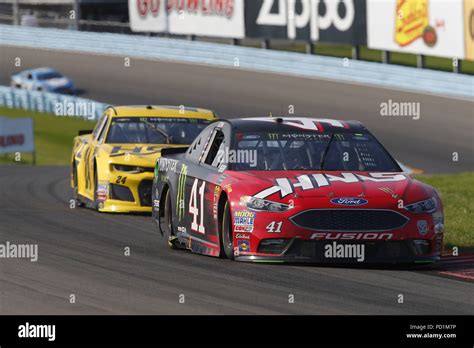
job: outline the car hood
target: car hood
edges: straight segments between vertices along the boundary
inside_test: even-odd
[[[397,173],[365,172],[359,171],[355,172],[343,171],[249,171],[245,172],[233,172],[233,178],[244,183],[242,187],[246,194],[263,198],[280,200],[284,198],[305,197],[324,197],[328,196],[341,197],[381,197],[404,198],[407,191],[414,192],[413,199],[424,199],[430,192],[431,188],[415,180],[405,173]],[[303,188],[301,184],[303,180],[305,184]]]
[[[64,77],[60,78],[56,78],[50,79],[45,81],[45,84],[51,87],[59,87],[70,84],[71,82],[68,78]]]
[[[161,150],[164,148],[172,148],[187,147],[187,145],[159,144],[102,144],[100,147],[101,152],[105,153],[109,158],[109,163],[128,165],[133,165],[147,167],[154,167],[156,160],[161,154]]]

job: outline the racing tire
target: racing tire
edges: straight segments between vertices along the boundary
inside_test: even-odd
[[[94,164],[94,188],[93,201],[92,203],[93,209],[99,211],[100,207],[100,204],[98,200],[98,194],[97,196],[98,186],[98,174],[96,166]]]
[[[158,193],[156,186],[155,180],[153,180],[152,189],[152,194],[151,198],[152,202],[152,219],[156,226],[159,233],[162,234],[161,230],[160,221],[160,209],[155,207],[155,200],[157,199]]]
[[[226,201],[223,210],[222,221],[222,225],[220,231],[220,236],[221,248],[220,252],[221,256],[233,260],[234,258],[234,248],[232,228],[231,215],[229,203],[230,202]]]
[[[78,192],[78,182],[77,169],[76,165],[73,165],[73,197],[75,204],[77,207],[81,207],[85,205],[84,204],[79,197]]]
[[[175,248],[173,241],[176,237],[173,231],[172,220],[172,206],[170,190],[169,188],[166,192],[166,195],[164,203],[165,204],[164,211],[164,219],[163,224],[160,229],[162,231],[162,235],[163,239],[167,245],[171,248]]]

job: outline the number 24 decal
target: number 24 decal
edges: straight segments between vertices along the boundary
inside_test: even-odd
[[[193,215],[193,220],[191,224],[191,228],[192,230],[200,233],[205,234],[205,228],[203,223],[204,213],[203,215],[204,203],[204,198],[205,186],[206,182],[204,180],[198,190],[198,179],[195,179],[191,191],[189,205],[189,213]],[[197,202],[197,191],[199,191],[199,209]],[[198,226],[197,220],[200,215],[200,222]]]
[[[118,176],[115,182],[115,183],[120,184],[120,183],[125,184],[127,179],[127,177]]]

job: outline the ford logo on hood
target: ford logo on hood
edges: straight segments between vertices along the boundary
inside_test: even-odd
[[[365,199],[353,197],[338,197],[340,198],[336,198],[330,199],[331,203],[338,205],[351,206],[358,206],[367,204],[369,202]]]

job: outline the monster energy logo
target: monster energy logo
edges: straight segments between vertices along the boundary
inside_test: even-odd
[[[178,220],[179,220],[180,222],[184,215],[185,203],[185,190],[186,186],[187,170],[187,165],[183,164],[178,178],[177,203],[176,201],[177,206],[176,208]]]
[[[268,133],[268,139],[271,140],[278,140],[279,136],[278,137],[278,133]]]

